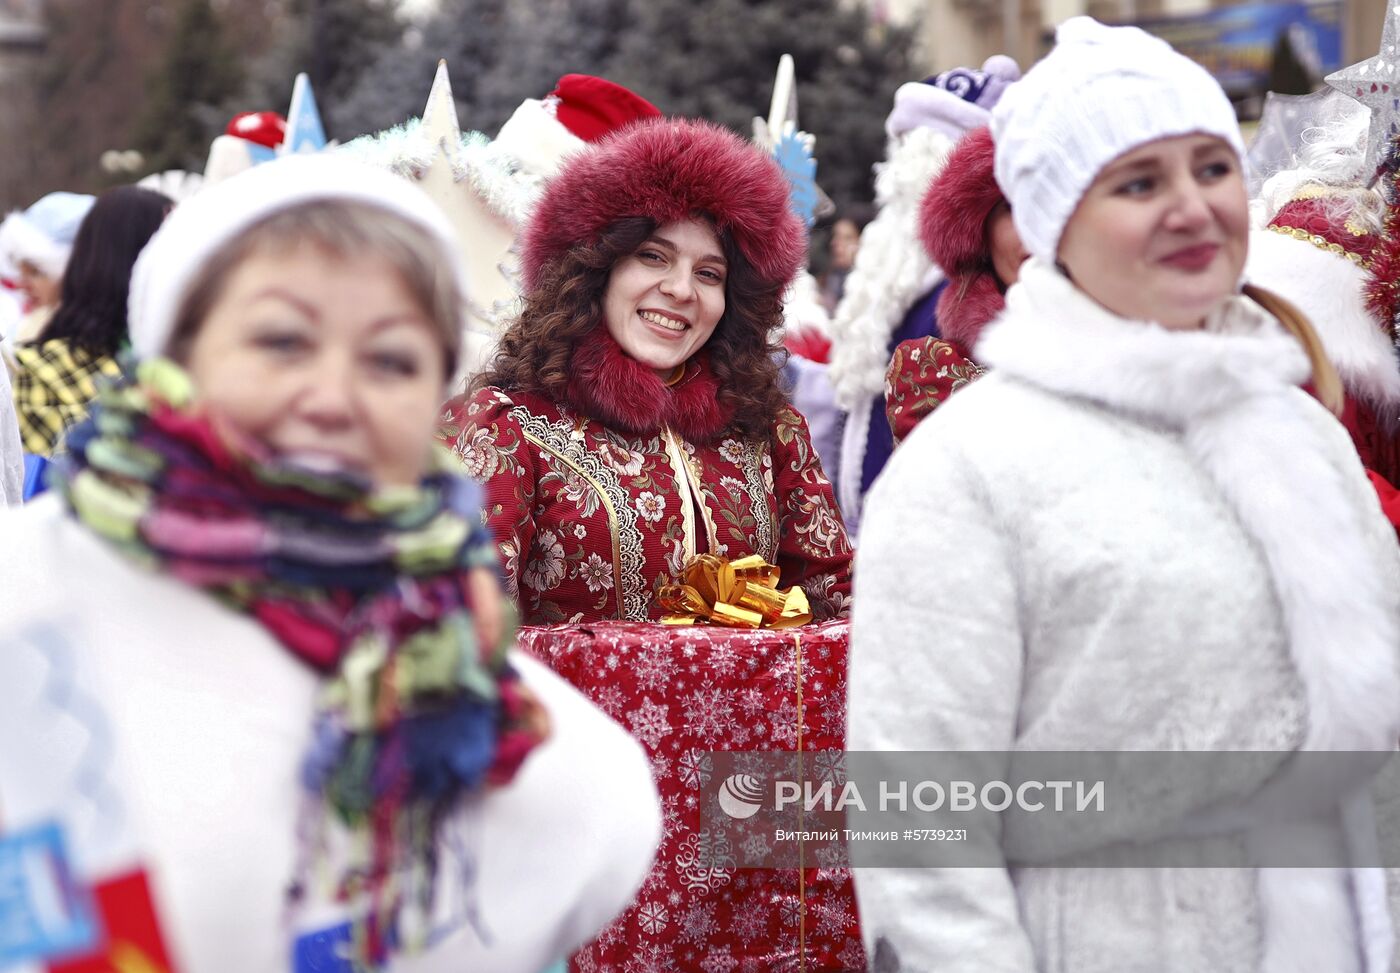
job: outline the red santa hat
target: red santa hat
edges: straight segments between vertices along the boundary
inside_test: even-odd
[[[1349,210],[1344,199],[1334,195],[1319,195],[1294,199],[1280,208],[1268,225],[1269,229],[1308,243],[1363,267],[1370,261],[1374,249],[1380,241],[1380,236],[1348,218]]]
[[[535,178],[553,176],[566,156],[576,153],[608,133],[640,119],[656,117],[661,114],[650,102],[619,85],[601,78],[571,74],[562,76],[551,94],[542,99],[526,98],[502,126],[493,142],[493,147],[514,159],[520,173]]]
[[[279,113],[270,111],[244,112],[235,115],[226,128],[225,134],[244,139],[274,149],[283,142],[286,131],[286,120]]]
[[[522,259],[525,287],[534,290],[546,270],[576,245],[595,242],[610,225],[626,217],[646,217],[659,225],[701,214],[711,217],[719,233],[728,235],[767,289],[781,294],[803,263],[807,240],[801,221],[789,206],[789,185],[776,161],[728,129],[705,121],[655,118],[636,122],[599,140],[580,153],[568,157],[543,194],[523,234]]]
[[[560,78],[556,86],[546,99],[554,103],[556,119],[574,135],[585,142],[595,142],[608,133],[639,119],[661,117],[661,112],[652,103],[624,87],[602,78],[579,74],[566,74]]]
[[[945,166],[926,192],[920,208],[920,237],[932,260],[949,276],[949,283],[939,300],[936,314],[941,335],[971,351],[982,328],[1005,305],[992,265],[987,236],[987,222],[998,205],[1007,202],[994,177],[995,148],[989,127],[984,126],[966,134],[949,155]]]

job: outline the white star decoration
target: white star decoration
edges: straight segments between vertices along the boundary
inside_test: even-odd
[[[1325,80],[1330,86],[1360,102],[1371,110],[1371,117],[1365,161],[1368,182],[1372,181],[1389,153],[1392,138],[1400,131],[1400,47],[1397,43],[1397,36],[1400,32],[1400,3],[1392,3],[1387,9],[1380,48],[1377,55],[1327,76]]]

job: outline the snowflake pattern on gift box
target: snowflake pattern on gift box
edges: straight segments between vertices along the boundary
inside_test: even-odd
[[[679,973],[679,969],[669,951],[660,946],[646,946],[634,955],[623,967],[623,973]]]
[[[735,725],[728,695],[722,690],[708,683],[686,695],[683,706],[685,729],[708,744],[717,744]]]
[[[771,852],[771,847],[767,839],[761,834],[752,834],[740,844],[744,862],[753,862],[767,857]]]
[[[815,930],[818,935],[840,937],[846,928],[854,922],[854,916],[851,910],[841,903],[828,900],[817,903],[811,911],[815,920]]]
[[[794,869],[736,869],[739,845],[724,846],[724,833],[705,829],[701,810],[719,785],[710,751],[732,751],[733,766],[724,773],[773,774],[770,750],[795,750],[798,732],[797,685],[801,673],[803,766],[818,780],[838,773],[840,751],[844,742],[847,625],[841,621],[801,628],[802,661],[799,669],[793,632],[739,632],[699,627],[672,630],[644,624],[608,622],[581,627],[524,628],[520,645],[542,659],[627,727],[645,747],[661,794],[663,837],[654,868],[633,905],[571,962],[575,973],[771,973],[861,970],[865,968],[850,876],[833,855],[814,848],[801,884]],[[735,834],[735,843],[763,836]],[[751,844],[744,854],[762,850]]]
[[[653,702],[649,697],[645,697],[637,708],[627,715],[628,725],[635,736],[651,750],[657,749],[662,738],[671,732],[671,727],[667,717],[669,706]]]
[[[692,789],[697,789],[709,783],[711,779],[713,768],[713,762],[707,753],[698,749],[688,750],[681,758],[677,770],[677,776],[683,785]]]
[[[655,937],[665,932],[669,924],[670,913],[666,906],[659,902],[652,901],[640,904],[637,908],[637,920],[638,928],[646,935]]]
[[[632,660],[632,674],[643,689],[651,691],[664,691],[671,683],[676,673],[678,666],[665,643],[658,642],[642,649]]]
[[[717,902],[698,901],[692,903],[686,911],[680,921],[679,938],[681,942],[702,945],[708,941],[717,928],[715,913]]]
[[[712,952],[701,962],[700,967],[702,973],[732,973],[739,966],[739,961],[725,952]]]

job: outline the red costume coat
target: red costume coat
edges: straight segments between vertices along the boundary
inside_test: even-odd
[[[817,622],[848,613],[852,551],[833,494],[812,446],[805,421],[791,408],[782,411],[768,441],[750,441],[724,435],[716,382],[698,355],[672,388],[624,357],[611,340],[592,340],[575,371],[578,403],[554,403],[539,395],[488,388],[447,402],[441,437],[486,489],[485,518],[497,541],[510,588],[528,625],[613,619],[658,620],[664,613],[655,597],[660,586],[676,581],[691,554],[708,552],[734,559],[755,553],[781,568],[781,586],[800,585],[807,593]]]
[[[986,371],[970,359],[958,344],[940,339],[927,337],[902,342],[896,349],[886,374],[885,402],[887,419],[896,445],[902,442],[922,419],[931,413],[958,389],[980,377]]]

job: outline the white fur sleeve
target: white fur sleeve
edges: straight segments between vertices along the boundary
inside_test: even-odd
[[[857,559],[851,658],[848,743],[849,750],[1010,751],[1014,744],[1023,664],[1016,577],[1008,539],[1001,535],[985,491],[966,461],[948,443],[940,423],[924,423],[897,452],[869,496]],[[1028,973],[1034,968],[1030,944],[1019,923],[1016,894],[1005,868],[857,868],[855,886],[873,969],[949,973]]]

